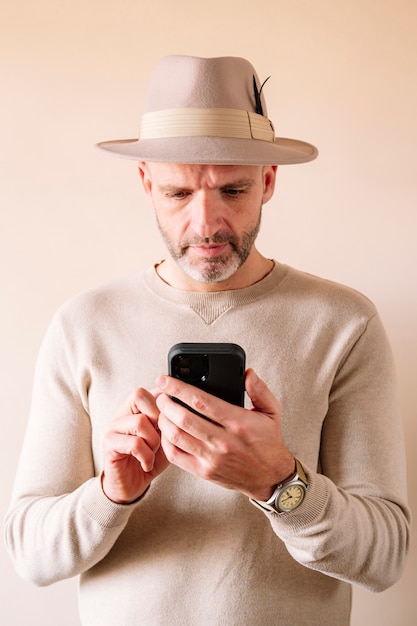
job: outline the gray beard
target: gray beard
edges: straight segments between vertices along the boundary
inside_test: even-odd
[[[252,249],[260,229],[261,221],[261,212],[260,212],[258,221],[252,230],[243,234],[241,242],[237,241],[236,237],[232,233],[224,231],[219,232],[210,238],[202,238],[197,236],[192,239],[181,242],[177,245],[169,238],[168,233],[164,231],[157,220],[158,226],[162,237],[172,258],[184,272],[197,281],[209,284],[219,283],[229,279],[246,261]],[[215,258],[207,257],[201,257],[201,261],[206,264],[203,269],[194,265],[187,257],[187,250],[190,245],[206,245],[211,243],[229,243],[231,248],[231,252]]]

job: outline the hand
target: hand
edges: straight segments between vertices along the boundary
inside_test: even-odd
[[[293,473],[295,468],[295,460],[284,444],[281,434],[281,406],[263,381],[258,378],[253,370],[248,369],[245,381],[246,390],[253,403],[253,408],[249,410],[230,404],[180,380],[162,375],[156,382],[162,393],[155,399],[160,412],[158,424],[161,432],[161,443],[167,458],[172,463],[187,471],[227,488],[238,490],[250,497],[266,501],[272,494],[274,487]],[[212,421],[204,419],[172,400],[170,396],[176,397]]]
[[[160,444],[160,436],[157,424],[159,413],[155,398],[156,393],[152,393],[140,387],[127,400],[118,413],[104,439],[104,470],[102,478],[102,487],[105,494],[112,501],[119,504],[128,504],[140,497],[155,477],[165,470],[169,463],[166,458]]]

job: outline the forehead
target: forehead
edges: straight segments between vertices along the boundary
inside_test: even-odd
[[[202,164],[198,165],[188,164],[164,163],[156,163],[155,162],[145,164],[152,178],[160,184],[175,184],[181,186],[187,185],[196,186],[204,185],[213,186],[235,183],[241,181],[254,181],[259,178],[262,170],[262,166],[238,165],[220,165]]]

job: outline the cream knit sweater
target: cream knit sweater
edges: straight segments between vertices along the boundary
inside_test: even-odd
[[[61,308],[50,325],[40,353],[35,378],[32,409],[6,528],[8,547],[20,574],[42,586],[81,573],[80,610],[83,626],[270,626],[336,626],[349,624],[352,582],[379,591],[396,582],[402,570],[408,544],[409,527],[401,421],[399,415],[391,353],[374,305],[357,292],[276,263],[274,271],[262,281],[246,289],[205,294],[178,291],[159,281],[154,268],[80,295]],[[103,437],[121,402],[138,386],[153,388],[156,376],[167,371],[167,353],[172,344],[179,342],[236,342],[246,350],[247,362],[266,382],[283,405],[283,433],[287,446],[304,465],[310,482],[305,500],[298,510],[282,516],[260,512],[243,494],[224,489],[171,466],[153,482],[143,499],[132,505],[116,505],[106,498],[100,488]]]

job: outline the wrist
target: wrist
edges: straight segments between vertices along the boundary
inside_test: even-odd
[[[296,474],[297,470],[296,465],[296,461],[294,456],[290,455],[285,463],[281,466],[280,470],[280,474],[274,477],[274,482],[270,483],[267,488],[262,491],[257,492],[258,496],[252,496],[257,500],[268,500],[271,496],[275,490],[277,486],[286,482],[292,479]]]
[[[250,498],[251,503],[265,512],[272,512],[280,515],[294,511],[303,503],[308,485],[308,480],[302,464],[297,460],[295,460],[296,470],[295,474],[276,486],[271,496],[266,501],[262,501]]]
[[[122,497],[122,493],[115,493],[111,490],[106,489],[105,484],[105,475],[104,470],[100,476],[100,481],[101,489],[105,497],[111,502],[118,505],[127,506],[135,503],[139,501],[146,494],[150,487],[150,484],[142,491],[136,496],[131,498],[127,497]]]

